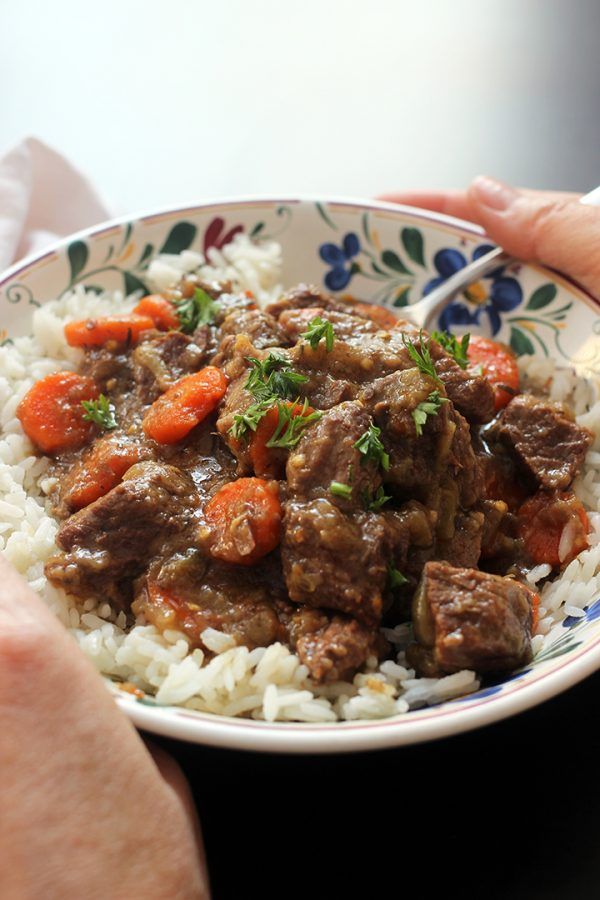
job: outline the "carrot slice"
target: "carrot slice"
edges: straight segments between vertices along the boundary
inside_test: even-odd
[[[172,302],[161,295],[149,295],[141,299],[132,312],[137,315],[146,316],[153,320],[154,325],[157,329],[166,331],[171,330],[178,330],[180,327],[180,322],[175,308]]]
[[[539,616],[540,596],[536,593],[531,597],[532,613],[532,627],[531,629],[532,635],[536,633],[538,627],[539,621]]]
[[[39,449],[48,454],[53,454],[64,450],[79,448],[92,438],[96,430],[94,424],[84,419],[86,413],[81,401],[97,400],[100,392],[94,381],[90,378],[68,371],[64,371],[49,375],[36,382],[21,401],[17,409],[17,415],[26,434]]]
[[[279,425],[279,410],[278,406],[271,407],[260,421],[255,432],[251,435],[248,452],[256,476],[279,477],[287,459],[287,452],[283,449],[267,447],[268,443],[274,435]],[[281,401],[281,404],[291,410],[291,414],[293,418],[300,416],[310,416],[315,410],[309,406],[305,408],[303,404],[286,401]]]
[[[217,407],[227,390],[227,378],[217,367],[208,366],[198,372],[183,377],[173,385],[153,403],[143,419],[143,429],[147,436],[163,444],[172,444],[182,439]]]
[[[108,443],[99,441],[81,461],[73,484],[68,492],[67,502],[71,509],[76,510],[83,508],[106,494],[121,481],[123,476],[131,466],[140,461],[141,457],[140,448],[134,445],[115,442]]]
[[[215,493],[204,509],[210,533],[209,553],[215,557],[232,564],[251,565],[274,549],[280,541],[281,519],[282,514],[277,482],[256,478],[241,478],[225,485]]]
[[[562,492],[551,494],[540,490],[521,505],[517,514],[518,531],[519,537],[523,540],[526,552],[534,563],[539,564],[547,563],[556,569],[566,565],[588,546],[587,536],[590,530],[588,518],[584,508],[572,492]]]
[[[519,392],[519,375],[516,357],[510,348],[503,344],[477,335],[471,335],[467,355],[471,364],[470,369],[481,366],[483,374],[493,386],[495,397],[495,407],[497,411],[506,406],[515,394]]]
[[[131,344],[136,343],[141,332],[155,327],[153,319],[146,315],[131,314],[120,316],[111,316],[70,322],[65,325],[64,332],[68,344],[75,347],[100,346],[110,341]]]

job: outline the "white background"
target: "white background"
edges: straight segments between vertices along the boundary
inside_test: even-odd
[[[463,186],[480,171],[522,184],[587,190],[600,182],[600,4],[594,0],[339,0],[105,0],[101,2],[0,0],[0,154],[27,134],[36,135],[67,154],[89,176],[116,211],[123,212],[235,193],[311,192],[370,195],[393,188]]]

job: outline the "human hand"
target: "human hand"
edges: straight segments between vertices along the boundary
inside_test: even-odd
[[[580,195],[571,193],[517,189],[487,177],[481,176],[474,180],[466,191],[415,192],[383,194],[379,199],[421,207],[472,221],[482,226],[492,240],[502,246],[508,254],[523,260],[542,263],[565,274],[600,299],[600,209],[579,203]]]
[[[95,670],[77,648],[69,634],[0,554],[0,773],[0,896],[5,900],[69,900],[178,898],[209,898],[200,832],[185,779],[173,760],[161,752],[151,755],[129,721],[120,713]]]

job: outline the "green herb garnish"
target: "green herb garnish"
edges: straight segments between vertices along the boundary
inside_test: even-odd
[[[465,334],[460,341],[453,335],[444,331],[434,331],[430,336],[441,345],[462,369],[468,368],[469,360],[467,354],[470,338],[470,333]]]
[[[324,339],[327,353],[332,351],[334,343],[334,330],[331,322],[324,320],[320,317],[316,316],[309,322],[309,326],[306,332],[300,335],[307,340],[314,351],[317,348],[321,340]]]
[[[269,448],[291,449],[298,443],[305,428],[321,418],[322,412],[316,411],[307,414],[308,403],[306,399],[300,411],[296,412],[297,403],[289,406],[285,403],[277,402],[278,418],[277,428],[270,439],[265,445]]]
[[[117,428],[118,424],[114,414],[114,407],[109,400],[104,394],[100,394],[99,399],[92,401],[80,401],[85,411],[83,420],[93,422],[105,430],[111,430]]]
[[[390,588],[393,589],[400,587],[408,582],[408,578],[401,573],[394,565],[390,563],[387,568],[388,578],[388,583]]]
[[[227,431],[237,440],[246,439],[248,431],[256,432],[259,422],[266,414],[271,407],[270,401],[260,401],[249,406],[244,413],[234,415],[233,425]]]
[[[346,499],[351,499],[352,493],[352,488],[350,485],[335,481],[331,481],[329,489],[331,494],[335,496],[340,497]]]
[[[419,333],[419,349],[411,342],[407,340],[405,335],[402,336],[403,343],[407,350],[409,355],[420,371],[429,376],[438,383],[443,384],[437,375],[429,349],[429,345],[424,343],[422,330]]]
[[[364,456],[360,463],[364,463],[370,460],[381,466],[386,473],[389,469],[390,461],[389,455],[385,450],[384,446],[380,438],[381,433],[381,429],[371,423],[368,430],[352,445]]]
[[[428,416],[437,415],[442,404],[448,402],[447,398],[441,396],[439,392],[436,390],[430,393],[426,401],[422,401],[411,413],[415,423],[415,429],[418,436],[422,436],[422,427],[426,422]]]
[[[263,400],[280,398],[285,399],[291,399],[297,395],[299,386],[307,382],[309,377],[293,371],[291,364],[287,357],[277,353],[271,352],[264,361],[253,357],[246,357],[252,367],[245,385],[246,389],[250,391],[257,400]]]
[[[188,334],[193,333],[199,325],[208,324],[213,324],[216,314],[220,309],[222,305],[212,299],[207,292],[200,288],[196,288],[192,297],[174,301],[177,315],[179,319],[181,331]]]
[[[368,511],[378,512],[391,498],[391,496],[386,495],[382,486],[380,486],[374,495],[368,490],[363,492],[362,497],[364,508]]]

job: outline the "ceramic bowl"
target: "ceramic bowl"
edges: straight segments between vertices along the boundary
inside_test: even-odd
[[[323,286],[327,290],[382,304],[397,310],[419,299],[428,287],[448,277],[490,246],[481,231],[469,223],[421,210],[372,201],[299,198],[245,198],[207,203],[109,222],[68,238],[37,257],[24,260],[0,276],[0,343],[29,332],[32,309],[77,284],[108,289],[146,290],[145,273],[154,254],[221,247],[242,230],[257,241],[276,238],[283,246],[285,286],[304,281]],[[443,737],[484,725],[529,708],[570,687],[600,667],[600,600],[593,602],[579,619],[567,619],[561,631],[533,662],[504,681],[465,697],[388,719],[327,724],[274,723],[218,717],[179,708],[161,707],[148,698],[137,699],[108,684],[121,708],[141,729],[201,743],[240,749],[286,752],[338,752],[396,746]],[[600,370],[600,317],[597,303],[568,280],[539,266],[516,265],[494,272],[453,302],[442,314],[439,327],[481,333],[508,343],[517,354],[547,355],[586,374]]]

